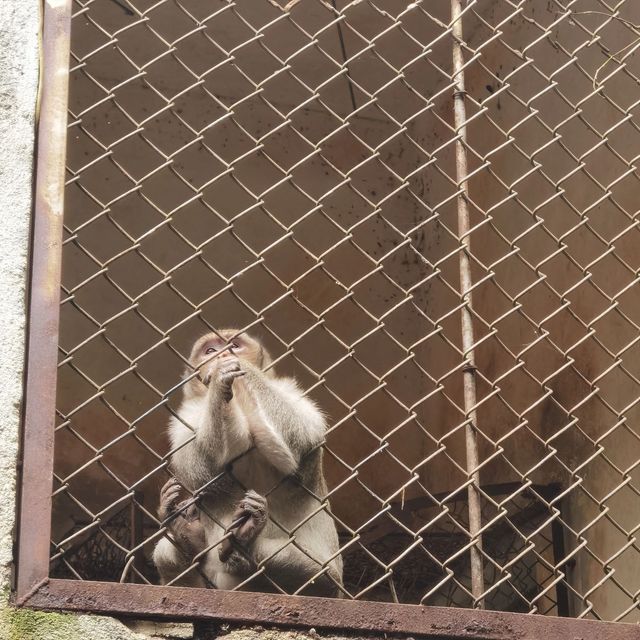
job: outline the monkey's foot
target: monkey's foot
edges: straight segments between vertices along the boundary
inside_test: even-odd
[[[180,546],[191,558],[206,548],[206,539],[205,530],[200,518],[200,510],[194,502],[186,506],[190,500],[185,500],[177,505],[176,510],[184,509],[178,517],[170,524],[169,529],[176,539]]]
[[[260,533],[266,524],[268,515],[267,499],[251,489],[245,495],[238,505],[232,516],[232,522],[228,530],[232,532],[232,539],[244,546],[250,544]],[[230,538],[226,538],[219,547],[219,557],[222,562],[226,562],[233,550],[233,545]]]
[[[252,541],[256,538],[263,529],[267,521],[267,499],[253,490],[248,490],[239,504],[232,518],[232,522],[242,521],[234,530],[234,537],[240,542],[246,544]]]
[[[195,503],[190,499],[178,501],[183,488],[175,478],[171,478],[163,487],[160,494],[160,505],[157,513],[162,521],[179,512],[177,516],[167,523],[167,528],[183,551],[192,557],[206,547],[204,528],[200,520],[200,511]]]
[[[228,403],[233,397],[233,392],[232,388],[234,380],[239,377],[245,375],[245,371],[242,370],[238,358],[234,357],[224,357],[215,361],[211,368],[203,377],[204,384],[208,386],[212,380],[220,389],[224,400]]]
[[[173,514],[177,509],[178,500],[182,491],[182,487],[174,477],[171,477],[162,488],[160,494],[160,503],[158,509],[158,515],[160,520],[163,521]]]

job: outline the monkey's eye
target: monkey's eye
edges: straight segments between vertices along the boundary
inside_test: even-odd
[[[232,349],[237,350],[241,349],[241,347],[238,343],[234,342],[235,343],[231,343],[231,345],[230,345]]]
[[[211,354],[217,351],[216,350],[214,347],[208,347],[205,352],[206,356],[207,355]]]

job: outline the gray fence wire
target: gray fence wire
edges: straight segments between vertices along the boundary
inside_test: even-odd
[[[232,325],[260,337],[273,354],[275,370],[294,375],[330,417],[324,452],[328,494],[317,501],[336,520],[345,568],[343,594],[346,598],[472,607],[626,621],[638,621],[640,412],[640,342],[638,186],[640,75],[640,7],[630,0],[610,3],[599,0],[323,1],[75,0],[73,16],[52,549],[53,576],[157,584],[150,551],[166,530],[156,517],[159,489],[169,476],[172,455],[164,429],[190,376],[187,358],[194,340],[208,330]],[[186,572],[199,571],[203,551]]]

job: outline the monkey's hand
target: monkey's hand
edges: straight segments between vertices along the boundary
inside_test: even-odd
[[[195,503],[185,507],[189,500],[178,501],[183,488],[175,478],[171,478],[163,487],[160,494],[160,504],[158,510],[158,515],[161,521],[171,518],[166,524],[168,530],[182,551],[189,557],[193,557],[206,547],[205,531],[200,519],[200,512]]]
[[[245,375],[245,371],[241,369],[240,362],[237,357],[228,357],[218,358],[212,362],[211,366],[208,371],[204,374],[203,379],[204,384],[208,386],[212,383],[221,391],[224,401],[228,403],[233,397],[233,392],[232,388],[234,380],[239,377]]]
[[[234,511],[228,531],[232,532],[232,536],[225,539],[219,547],[219,557],[222,562],[227,562],[234,550],[234,541],[245,548],[254,541],[264,528],[268,518],[267,499],[254,491],[249,489]]]

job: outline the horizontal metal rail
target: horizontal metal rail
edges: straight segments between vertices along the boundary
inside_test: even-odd
[[[187,588],[84,582],[51,579],[31,595],[24,604],[41,609],[55,610],[86,611],[115,615],[131,615],[179,620],[217,619],[246,624],[269,624],[293,628],[302,626],[336,630],[354,629],[380,633],[407,633],[436,638],[473,638],[479,640],[507,640],[515,637],[524,640],[536,640],[541,637],[579,637],[583,640],[600,640],[605,637],[620,640],[636,640],[639,634],[636,625],[536,616],[498,612],[366,602],[350,602],[338,599],[314,598]]]

